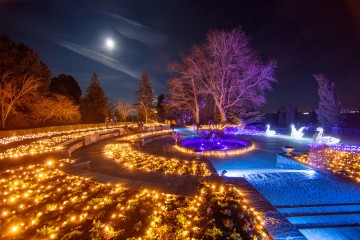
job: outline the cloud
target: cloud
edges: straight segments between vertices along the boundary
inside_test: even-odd
[[[136,40],[147,45],[154,46],[159,46],[163,44],[167,41],[168,37],[164,34],[156,32],[152,30],[148,27],[142,24],[124,17],[120,15],[112,13],[101,12],[101,13],[110,17],[115,20],[116,20],[116,28],[119,33],[126,37],[130,39]]]
[[[61,46],[78,54],[93,60],[111,68],[122,72],[136,79],[137,79],[139,75],[140,74],[132,70],[127,66],[121,63],[115,59],[98,52],[80,45],[63,40],[54,41]]]

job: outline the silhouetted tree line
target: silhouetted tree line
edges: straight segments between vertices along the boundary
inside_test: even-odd
[[[157,98],[151,85],[150,76],[146,73],[141,74],[135,102],[131,104],[118,100],[111,100],[107,98],[100,84],[97,74],[93,73],[84,97],[77,81],[71,75],[61,74],[56,77],[51,78],[51,73],[46,64],[41,61],[37,53],[23,43],[15,43],[5,36],[0,36],[0,120],[2,129],[14,129],[44,126],[83,123],[102,123],[107,118],[111,119],[116,116],[118,120],[124,121],[133,120],[148,122],[163,122],[167,119],[171,120],[176,119],[181,120],[180,124],[206,122],[210,120],[221,122],[229,121],[233,122],[244,121],[242,122],[258,121],[263,117],[258,110],[266,101],[265,97],[266,91],[271,90],[272,84],[277,82],[273,75],[276,65],[274,61],[263,62],[251,47],[249,39],[240,27],[229,31],[211,31],[207,36],[207,42],[202,45],[194,45],[189,54],[184,55],[181,62],[176,62],[169,64],[169,70],[177,74],[174,78],[168,81],[168,95],[161,94]],[[319,107],[316,111],[318,119],[322,126],[328,129],[340,122],[340,107],[334,83],[330,82],[323,74],[313,75],[319,84]],[[286,119],[280,119],[283,115],[279,112],[279,121],[294,121],[296,116],[290,119],[288,113]]]
[[[0,102],[1,128],[17,128],[34,127],[57,124],[72,123],[77,123],[80,119],[80,115],[77,107],[68,96],[56,91],[56,87],[51,89],[52,82],[51,73],[46,65],[39,58],[38,54],[32,49],[22,43],[15,43],[5,36],[0,36]]]
[[[131,113],[134,115],[133,120],[145,121],[146,122],[159,121],[163,122],[165,118],[165,111],[163,103],[165,96],[160,94],[159,103],[151,86],[149,75],[144,72],[141,76],[138,89],[135,94],[137,98],[135,103],[131,104],[118,100],[109,100],[106,96],[100,84],[97,74],[93,73],[88,87],[84,96],[78,83],[74,77],[70,75],[62,74],[56,77],[51,77],[51,73],[47,65],[41,61],[37,53],[26,45],[22,43],[16,43],[7,37],[0,35],[0,118],[2,129],[14,129],[38,127],[44,126],[83,123],[102,123],[107,118],[111,119],[116,116],[119,121],[127,121]]]
[[[37,127],[44,126],[82,123],[94,123],[103,122],[108,112],[108,101],[94,72],[85,96],[81,98],[82,92],[77,81],[70,75],[60,74],[59,76],[51,78],[51,73],[47,65],[40,60],[37,53],[26,45],[22,43],[15,43],[6,36],[0,36],[0,103],[1,129],[13,129]]]

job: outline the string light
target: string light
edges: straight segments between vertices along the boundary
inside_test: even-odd
[[[323,133],[324,131],[322,127],[318,127],[316,130],[319,132],[317,136],[316,137],[315,141],[317,144],[332,145],[338,144],[340,141],[340,139],[329,136],[323,136]]]
[[[291,124],[291,137],[294,138],[298,139],[302,138],[304,134],[303,131],[305,127],[302,127],[297,130],[294,125],[295,124]]]
[[[206,211],[209,206],[215,211],[216,207],[212,204],[223,206],[217,214],[221,214],[223,221],[232,218],[237,220],[238,216],[232,216],[235,212],[249,223],[249,226],[234,225],[232,230],[237,232],[246,227],[248,236],[256,236],[260,239],[266,239],[270,236],[263,227],[263,217],[248,205],[238,189],[230,185],[203,183],[195,197],[185,197],[162,193],[151,189],[145,189],[141,191],[135,191],[116,185],[96,183],[79,176],[68,175],[57,169],[56,165],[38,164],[1,172],[0,199],[9,199],[9,195],[16,200],[15,204],[8,201],[1,203],[2,211],[0,217],[0,235],[5,238],[15,236],[19,238],[26,238],[32,236],[39,238],[55,239],[63,237],[68,234],[75,234],[95,233],[104,239],[116,236],[122,238],[133,237],[133,231],[125,232],[121,230],[128,227],[137,232],[144,228],[145,237],[154,236],[165,229],[171,234],[181,232],[187,235],[197,236],[203,234],[207,227],[202,221],[210,221],[214,215],[207,215]],[[225,233],[230,231],[219,227]],[[82,232],[77,231],[81,225]],[[5,228],[10,225],[10,231]],[[215,197],[216,201],[211,200]],[[18,222],[20,218],[22,222]]]
[[[140,152],[133,149],[130,144],[126,143],[121,143],[117,144],[112,144],[106,145],[104,151],[110,158],[114,159],[118,162],[129,168],[134,168],[141,169],[147,171],[161,171],[167,174],[194,175],[208,176],[212,174],[206,163],[195,161],[187,160],[183,160],[175,158],[170,158],[159,156],[149,154]]]
[[[311,144],[309,154],[304,154],[293,157],[298,161],[305,164],[310,166],[316,169],[327,171],[349,178],[357,182],[360,182],[360,152],[356,152],[346,151],[340,146],[331,146],[317,145]],[[348,148],[346,145],[345,149],[349,150],[352,147]]]
[[[266,133],[265,131],[261,131],[254,129],[247,129],[242,125],[240,126],[234,126],[228,127],[223,130],[224,134],[229,135],[243,135],[258,136],[262,136],[266,135]]]
[[[240,191],[231,185],[202,183],[195,197],[186,197],[162,193],[151,189],[137,191],[125,188],[120,185],[105,184],[93,182],[81,176],[74,176],[63,173],[58,167],[62,164],[72,163],[72,159],[62,159],[58,161],[50,160],[44,164],[32,165],[7,170],[0,173],[0,204],[2,208],[0,216],[0,236],[10,238],[15,236],[21,239],[31,236],[36,238],[55,239],[66,237],[79,237],[85,235],[90,238],[95,236],[102,239],[119,238],[131,238],[135,236],[139,239],[166,234],[173,236],[204,236],[204,232],[213,228],[203,224],[212,220],[214,215],[206,215],[209,205],[213,212],[222,216],[221,221],[227,224],[227,228],[221,225],[216,227],[225,234],[235,233],[247,238],[268,239],[269,235],[263,226],[264,222],[262,216],[247,204]],[[149,171],[157,171],[161,167],[165,173],[199,175],[208,177],[211,173],[205,163],[200,162],[161,157],[135,151],[129,143],[113,144],[104,150],[112,158],[120,159],[130,167],[139,168]],[[241,219],[236,226],[232,224],[237,219]],[[223,206],[217,211],[215,206]],[[130,139],[139,139],[139,135]],[[133,229],[133,231],[124,231],[124,229]],[[141,136],[152,136],[148,133]],[[250,224],[242,225],[244,221]],[[144,232],[144,236],[138,235]]]
[[[120,126],[100,127],[85,128],[73,130],[60,131],[56,131],[50,132],[52,131],[42,133],[30,134],[23,135],[19,136],[5,137],[0,139],[0,144],[5,145],[14,142],[19,142],[28,139],[34,139],[44,137],[48,137],[56,135],[61,135],[74,133],[86,131],[96,130],[103,129],[122,128],[124,126],[118,125]]]
[[[249,146],[238,149],[233,149],[217,151],[216,150],[212,151],[213,150],[198,152],[194,152],[194,150],[178,145],[173,146],[173,148],[181,152],[188,154],[198,154],[204,156],[212,156],[221,157],[233,155],[240,155],[246,153],[255,149],[255,144],[250,144]]]
[[[103,132],[105,131],[112,130],[104,127],[100,127],[98,128],[91,128],[80,131],[81,130],[71,131],[67,131],[61,135],[58,136],[57,133],[59,132],[51,132],[47,133],[49,136],[56,135],[50,138],[40,139],[29,144],[23,144],[17,147],[8,149],[4,152],[0,153],[0,159],[7,158],[15,158],[28,155],[32,155],[42,153],[51,152],[62,149],[61,143],[63,143],[68,140],[73,139],[77,139],[85,136]],[[18,136],[19,141],[25,140]],[[38,136],[37,134],[33,136]]]
[[[268,136],[272,136],[276,135],[276,132],[274,130],[270,130],[270,125],[268,124],[267,123],[266,128],[265,135]]]

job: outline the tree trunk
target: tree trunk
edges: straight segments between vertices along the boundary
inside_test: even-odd
[[[215,99],[215,104],[219,110],[220,118],[220,122],[223,123],[227,122],[226,112],[224,110],[221,106],[221,105],[215,98],[214,101]]]
[[[227,122],[226,114],[224,110],[221,108],[219,108],[220,118],[220,122],[223,123]]]
[[[196,109],[195,116],[195,123],[198,124],[199,124],[199,111],[200,110]]]
[[[199,122],[199,116],[200,112],[199,107],[196,101],[195,104],[195,120],[196,124],[199,124],[200,120]]]
[[[6,110],[2,110],[2,119],[1,123],[2,129],[5,129],[5,126],[7,118],[10,112],[13,107],[13,102],[12,102],[7,106]]]

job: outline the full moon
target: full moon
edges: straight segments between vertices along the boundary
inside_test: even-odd
[[[115,43],[113,39],[109,38],[108,37],[105,41],[106,48],[110,50],[114,49],[115,45]]]

